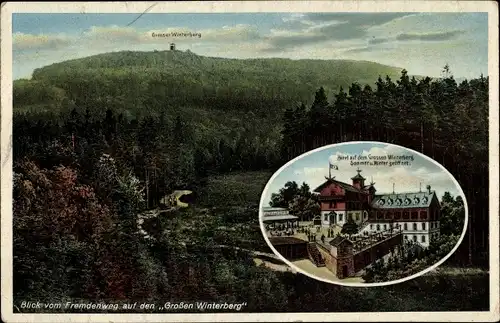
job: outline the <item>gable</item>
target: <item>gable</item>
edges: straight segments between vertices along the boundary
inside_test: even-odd
[[[332,183],[322,189],[320,193],[320,195],[345,195],[345,191],[340,186],[335,183]]]
[[[434,191],[434,193],[430,204],[430,206],[435,206],[440,209],[441,205],[438,198],[437,197],[437,196]]]
[[[342,246],[347,244],[349,245],[353,245],[353,243],[349,240],[348,239],[343,237],[339,235],[337,236],[329,242],[330,245],[336,247]]]
[[[358,193],[365,193],[366,195],[366,192],[355,187],[349,184],[338,181],[331,179],[329,179],[315,189],[314,192],[319,193],[322,195],[331,195],[332,191],[336,193],[338,192],[339,195],[344,195],[346,191],[348,191]]]

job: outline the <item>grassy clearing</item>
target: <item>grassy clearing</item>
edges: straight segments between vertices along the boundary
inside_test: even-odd
[[[253,171],[249,172],[241,172],[214,176],[209,179],[207,185],[199,194],[198,204],[204,206],[258,206],[264,186],[272,175],[271,171]]]

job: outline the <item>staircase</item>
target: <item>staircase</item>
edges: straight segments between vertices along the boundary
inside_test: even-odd
[[[310,243],[307,245],[307,249],[309,258],[314,265],[318,267],[323,267],[325,266],[325,262],[315,243]]]

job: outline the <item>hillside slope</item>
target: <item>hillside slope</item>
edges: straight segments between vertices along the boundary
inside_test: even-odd
[[[361,84],[373,84],[379,76],[395,78],[399,77],[401,69],[365,61],[329,60],[253,59],[231,59],[200,56],[188,51],[162,51],[144,52],[125,51],[102,54],[53,64],[34,71],[32,81],[44,83],[48,86],[62,89],[68,98],[82,105],[103,105],[132,111],[139,110],[159,111],[166,107],[191,106],[214,109],[249,111],[274,115],[290,105],[300,102],[311,103],[314,92],[321,86],[325,87],[330,98],[342,86],[346,88],[355,81]],[[39,98],[30,95],[35,102],[30,102],[25,99],[18,102],[17,108],[32,104],[38,104],[48,97]],[[14,83],[14,92],[21,92],[27,81]]]

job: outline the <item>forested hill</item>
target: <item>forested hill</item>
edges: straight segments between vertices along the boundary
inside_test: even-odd
[[[328,60],[254,59],[231,59],[200,56],[188,51],[155,51],[151,52],[123,51],[103,54],[57,63],[35,70],[31,80],[18,80],[14,82],[14,106],[18,111],[44,108],[53,110],[62,107],[67,98],[80,106],[93,107],[103,106],[126,110],[133,114],[146,111],[158,111],[181,106],[200,107],[206,109],[236,110],[261,114],[280,116],[284,109],[302,102],[308,104],[312,102],[314,92],[322,85],[330,97],[342,87],[347,88],[354,82],[373,85],[379,76],[395,78],[399,77],[401,69],[366,61]]]

